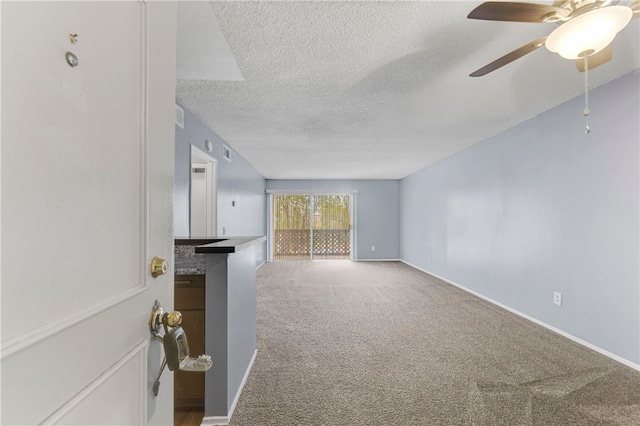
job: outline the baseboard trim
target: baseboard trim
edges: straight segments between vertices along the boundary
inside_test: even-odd
[[[403,260],[399,259],[356,259],[353,261],[362,262],[400,262]]]
[[[445,278],[410,263],[404,260],[400,260],[402,263],[445,282],[506,310],[548,329],[579,344],[584,346],[610,358],[618,362],[634,369],[640,371],[640,365],[610,352],[595,345],[572,335],[566,332],[508,306]]]
[[[261,261],[263,262],[259,264],[256,268],[256,270],[262,267],[266,262],[266,260],[263,260],[265,261]]]
[[[204,417],[202,421],[201,426],[217,425],[228,425],[230,422],[238,402],[256,358],[257,354],[257,350],[255,350],[251,360],[246,370],[245,374],[237,392],[231,407],[227,416],[214,416]]]

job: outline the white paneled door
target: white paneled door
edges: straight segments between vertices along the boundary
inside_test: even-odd
[[[169,310],[173,305],[172,266],[167,274],[153,279],[148,268],[154,255],[173,262],[172,209],[174,133],[173,114],[175,95],[175,2],[1,2],[2,41],[1,252],[1,367],[2,379],[1,424],[173,424],[173,384],[171,374],[165,371],[158,398],[150,391],[163,356],[161,345],[151,339],[147,323],[156,298]]]

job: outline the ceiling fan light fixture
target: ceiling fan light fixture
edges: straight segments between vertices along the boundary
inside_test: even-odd
[[[613,40],[618,32],[622,30],[629,22],[633,14],[632,10],[626,6],[609,6],[592,10],[576,17],[566,22],[554,30],[548,37],[545,44],[549,51],[556,53],[565,58],[573,60],[597,53],[609,45]]]

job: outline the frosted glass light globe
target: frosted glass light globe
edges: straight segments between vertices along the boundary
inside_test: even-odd
[[[633,14],[632,10],[626,6],[611,6],[600,8],[587,12],[568,21],[557,28],[549,35],[545,43],[546,47],[552,52],[557,53],[564,58],[573,60],[599,52],[610,44],[618,33],[628,24]]]

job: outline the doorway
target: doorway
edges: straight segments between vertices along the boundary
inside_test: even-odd
[[[191,168],[190,191],[190,237],[208,237],[217,236],[217,161],[197,148],[193,146],[191,148]]]
[[[352,236],[351,215],[351,194],[272,194],[272,209],[271,246],[272,260],[278,261],[289,260],[304,260],[351,259]]]

